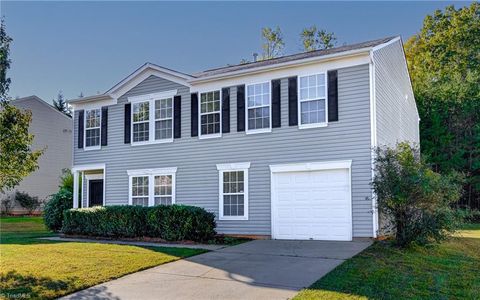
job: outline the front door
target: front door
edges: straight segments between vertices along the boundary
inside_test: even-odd
[[[89,207],[98,206],[102,206],[103,204],[103,179],[97,179],[93,180],[88,180],[89,184]]]

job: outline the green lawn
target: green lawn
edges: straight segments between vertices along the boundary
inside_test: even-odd
[[[406,250],[400,250],[391,246],[385,242],[377,242],[366,250],[339,266],[330,273],[297,295],[293,300],[320,299],[480,299],[480,224],[468,226],[453,238],[439,245],[426,248],[417,248]]]
[[[205,252],[200,250],[182,248],[144,247],[91,243],[55,242],[38,240],[37,237],[53,235],[44,227],[41,217],[1,217],[0,225],[0,298],[18,298],[22,296],[30,298],[54,298],[137,271],[190,256]]]

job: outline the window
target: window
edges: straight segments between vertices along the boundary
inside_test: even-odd
[[[219,170],[219,185],[220,197],[219,201],[220,206],[219,208],[220,214],[219,218],[222,220],[248,220],[248,168],[250,167],[250,163],[240,163],[238,164],[233,164],[217,165],[217,169]]]
[[[149,202],[149,177],[147,176],[135,176],[137,177],[132,177],[132,205],[135,205],[148,206]]]
[[[264,83],[248,85],[247,88],[247,132],[261,132],[270,131],[271,125],[271,107],[270,86],[270,82],[266,82]]]
[[[165,99],[155,100],[155,140],[167,139],[171,139],[173,135],[173,119],[172,98],[167,98]]]
[[[220,91],[213,91],[213,92],[200,93],[200,126],[201,130],[200,135],[211,135],[214,137],[220,135],[221,104],[220,99]]]
[[[149,108],[150,103],[148,101],[146,102],[133,103],[133,131],[132,129],[133,135],[133,142],[140,142],[149,140],[149,121],[150,117]]]
[[[129,194],[129,205],[135,205],[149,206],[160,205],[170,205],[175,203],[175,180],[176,168],[161,168],[159,169],[129,170],[127,172],[129,176],[129,183],[130,187]]]
[[[92,148],[98,149],[100,148],[101,120],[101,109],[92,109],[90,110],[86,110],[85,117],[85,149],[89,148],[94,149]]]
[[[323,73],[314,75],[299,77],[299,96],[300,127],[309,127],[322,126],[326,125],[327,108],[326,101],[326,75]]]

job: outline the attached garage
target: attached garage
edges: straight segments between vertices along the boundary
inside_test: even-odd
[[[272,239],[317,240],[329,240],[348,241],[352,240],[352,212],[351,189],[351,161],[337,161],[333,162],[321,162],[270,166],[271,172],[272,206]]]

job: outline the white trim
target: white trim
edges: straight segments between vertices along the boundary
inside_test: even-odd
[[[371,63],[369,64],[370,98],[370,120],[371,142],[371,180],[373,181],[375,175],[374,170],[375,151],[374,150],[377,145],[377,134],[376,107],[376,96],[375,73],[375,66],[374,62],[373,51],[371,51]],[[377,237],[379,228],[379,220],[376,196],[372,188],[371,199],[372,197],[372,210],[371,208],[372,216],[372,235],[375,239]]]
[[[237,163],[221,164],[217,164],[217,169],[219,172],[219,179],[218,183],[219,187],[219,220],[248,220],[249,216],[249,187],[248,189],[249,181],[249,175],[250,161],[245,163]],[[224,216],[223,207],[223,195],[224,197],[223,188],[223,172],[234,172],[236,171],[242,171],[244,174],[244,189],[243,193],[244,199],[244,212],[243,216]],[[236,194],[242,194],[241,192]]]
[[[222,93],[222,89],[217,89],[213,90],[206,91],[200,92],[198,92],[198,138],[201,139],[219,138],[222,137],[222,104],[223,95]],[[201,109],[201,96],[202,94],[211,93],[216,93],[214,92],[219,91],[219,101],[220,105],[218,113],[219,113],[219,131],[218,133],[208,134],[202,134],[201,118],[202,114]],[[209,113],[203,113],[203,115],[215,114],[218,112],[211,112]]]
[[[90,100],[83,102],[77,101],[79,102],[74,102],[70,104],[73,108],[73,112],[77,110],[85,110],[92,109],[105,106],[109,106],[117,104],[117,100],[115,99],[104,99],[102,100]]]
[[[106,164],[105,163],[101,163],[99,164],[92,164],[80,165],[76,165],[72,167],[72,172],[77,171],[85,171],[102,169],[105,170],[106,166]]]
[[[87,203],[86,207],[90,207],[89,190],[90,179],[91,180],[102,180],[104,179],[104,175],[102,174],[84,174],[84,178],[86,185],[86,203]],[[103,194],[102,201],[102,205],[105,206],[105,199]],[[103,186],[103,191],[105,191],[104,182],[102,182]]]
[[[102,108],[100,107],[95,107],[97,108],[92,108],[84,110],[84,118],[83,123],[84,121],[83,128],[84,126],[83,139],[83,146],[84,144],[83,151],[99,150],[101,149],[102,129]],[[86,124],[87,116],[87,111],[91,111],[94,110],[99,110],[100,112],[100,126],[96,127],[87,128],[87,122]],[[99,140],[99,144],[94,146],[87,146],[86,143],[86,134],[87,130],[97,129],[97,127],[100,131]]]
[[[394,43],[400,40],[400,36],[398,36],[394,38],[389,41],[378,45],[374,47],[370,50],[371,52],[374,51],[381,49]]]
[[[322,72],[302,75],[297,77],[297,97],[298,99],[297,104],[297,108],[298,128],[301,129],[324,127],[328,126],[328,70]],[[319,100],[322,99],[317,97],[312,99],[302,100],[300,98],[300,91],[301,87],[300,82],[302,77],[306,77],[316,75],[314,76],[324,74],[325,86],[325,122],[310,123],[306,124],[302,124],[301,114],[302,116],[301,107],[301,103],[306,102]]]
[[[85,177],[89,175],[84,173],[85,171],[102,170],[103,178],[103,205],[107,204],[106,203],[106,163],[101,163],[99,164],[94,164],[80,165],[72,166],[71,171],[74,175],[74,196],[73,194],[74,202],[74,208],[78,208],[78,193],[81,187],[81,198],[80,205],[83,209],[84,205],[84,201],[85,197],[89,197],[83,193],[83,185],[86,184],[86,179]],[[78,172],[82,172],[82,186],[79,188],[78,177]],[[88,184],[87,187],[88,189]]]
[[[128,194],[128,204],[132,205],[133,201],[132,192],[132,177],[148,177],[148,206],[154,206],[155,196],[154,190],[155,182],[155,176],[172,176],[172,194],[171,196],[172,200],[172,204],[176,204],[176,175],[177,167],[170,167],[166,168],[141,169],[131,170],[126,170],[129,177]]]
[[[272,239],[275,239],[275,227],[276,203],[277,196],[275,188],[276,184],[275,177],[276,173],[309,171],[321,171],[339,169],[348,169],[349,185],[349,189],[348,193],[350,206],[349,213],[350,228],[348,240],[351,241],[353,238],[353,213],[352,190],[352,183],[351,168],[352,160],[343,160],[341,161],[310,162],[306,163],[283,164],[275,165],[270,165],[271,175],[270,173],[271,183],[271,233]]]
[[[79,206],[79,172],[77,171],[73,171],[72,169],[73,174],[73,178],[74,182],[73,187],[73,208],[78,208]]]
[[[254,83],[250,83],[247,85],[245,85],[245,104],[244,102],[245,108],[245,133],[247,134],[251,134],[268,133],[272,132],[272,81],[270,80],[268,81],[263,81]],[[268,103],[269,111],[269,127],[267,128],[253,129],[249,129],[248,118],[248,113],[249,109],[261,108],[267,106],[265,105],[250,107],[248,105],[248,87],[261,84],[266,84],[264,83],[268,83],[269,89],[269,105]]]
[[[173,90],[171,90],[155,93],[146,94],[135,96],[128,97],[128,102],[134,103],[135,102],[141,102],[157,100],[169,98],[173,98],[177,93],[177,89]]]

